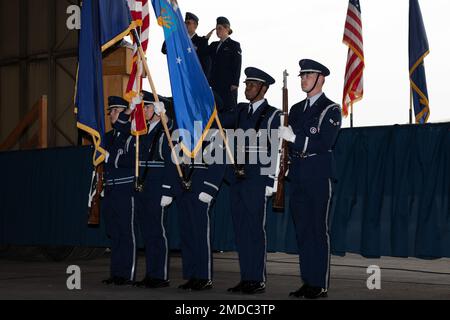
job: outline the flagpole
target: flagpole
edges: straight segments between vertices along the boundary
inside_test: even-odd
[[[167,118],[165,113],[161,113],[161,122],[163,126],[169,145],[171,149],[172,157],[175,163],[179,177],[183,180],[183,174],[175,152],[175,148],[173,144],[171,136],[167,124]],[[159,103],[159,98],[156,92],[156,89],[146,60],[145,55],[139,41],[137,41],[138,47],[139,56],[141,57],[146,74],[148,81],[149,81],[153,96],[155,101]]]
[[[140,135],[137,131],[136,133],[136,137],[135,156],[135,189],[137,190],[139,187],[139,151],[140,139]],[[139,67],[141,60],[140,56],[138,56],[137,67],[138,65],[137,84],[137,91],[139,95],[141,91],[142,68]],[[136,117],[136,112],[135,115]],[[144,120],[145,122],[145,117]]]
[[[139,149],[140,137],[138,133],[136,136],[136,153],[135,170],[135,184],[137,190],[139,186]]]
[[[411,86],[410,87],[410,100],[409,117],[409,124],[414,124],[412,123],[413,107],[413,94]]]
[[[217,113],[215,113],[215,120],[219,128],[221,136],[224,142],[227,153],[231,161],[232,166],[233,165],[235,164],[234,157],[231,151],[228,141],[227,137],[225,135],[224,130],[221,123]]]
[[[351,102],[350,105],[350,125],[352,129],[353,127],[353,102]]]

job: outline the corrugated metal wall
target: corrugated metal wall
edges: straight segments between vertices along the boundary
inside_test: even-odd
[[[0,0],[0,30],[5,31],[0,38],[0,143],[4,140],[26,113],[42,95],[48,95],[48,142],[50,147],[76,144],[78,137],[75,116],[73,112],[73,98],[75,82],[77,61],[78,30],[68,30],[66,22],[69,17],[66,9],[72,5],[79,5],[79,1],[45,0],[20,0],[16,1]]]

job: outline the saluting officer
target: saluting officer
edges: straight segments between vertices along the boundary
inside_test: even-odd
[[[208,77],[210,72],[211,62],[208,51],[208,40],[206,37],[197,35],[196,31],[198,27],[199,19],[196,15],[190,12],[186,12],[185,17],[185,24],[187,28],[188,33],[194,46],[201,65],[206,77]],[[163,54],[167,54],[166,43],[164,42],[161,50]]]
[[[241,73],[242,53],[240,43],[233,40],[229,37],[233,32],[230,26],[230,21],[225,17],[217,17],[216,34],[220,41],[212,42],[209,46],[209,54],[211,58],[211,70],[209,78],[211,87],[221,98],[225,109],[230,109],[236,107],[238,93],[239,81]]]
[[[106,284],[125,285],[129,285],[133,283],[135,276],[135,258],[136,246],[134,212],[134,176],[132,168],[121,165],[126,157],[125,152],[127,144],[131,138],[129,132],[127,133],[114,129],[105,135],[105,147],[107,151],[104,170],[105,191],[102,206],[102,214],[105,218],[107,232],[111,239],[111,254],[110,277],[102,282]],[[108,109],[110,121],[114,128],[118,120],[119,115],[128,108],[128,102],[120,97],[110,96],[108,99]]]
[[[166,228],[166,211],[159,205],[162,194],[162,187],[165,171],[165,161],[168,147],[160,117],[154,112],[155,106],[161,103],[154,102],[153,94],[143,90],[144,113],[147,124],[147,134],[140,135],[139,146],[139,175],[134,196],[134,208],[138,224],[144,240],[146,260],[146,274],[144,279],[135,283],[137,287],[158,288],[169,286],[169,251],[168,236]],[[128,163],[123,165],[134,169],[136,165],[135,158],[136,153],[135,148],[136,140],[133,136],[126,151]],[[131,125],[127,116],[123,113],[119,120],[123,131],[131,132]]]
[[[163,195],[161,202],[161,207],[168,207],[175,199],[179,214],[179,218],[183,272],[183,279],[188,280],[177,288],[189,291],[199,291],[211,289],[213,285],[213,260],[211,242],[211,214],[215,198],[219,191],[225,172],[225,165],[220,163],[206,163],[204,157],[200,160],[190,159],[183,164],[179,158],[180,167],[183,173],[183,181],[177,174],[174,164],[165,179],[163,186]],[[217,138],[217,131],[207,135],[208,141],[204,141],[203,148],[198,152],[208,152],[210,144]],[[163,112],[158,108],[157,113]],[[214,150],[210,155],[214,157]],[[180,147],[175,143],[176,148]]]
[[[299,255],[301,275],[304,284],[296,292],[291,292],[290,296],[312,298],[326,297],[329,284],[330,258],[330,239],[328,231],[328,218],[332,193],[333,161],[332,149],[335,143],[341,123],[341,113],[340,106],[327,98],[322,90],[326,78],[331,72],[323,65],[313,60],[306,59],[299,61],[301,84],[302,89],[307,95],[306,99],[292,106],[289,116],[289,127],[280,127],[280,136],[289,142],[290,167],[288,177],[291,183],[290,202],[290,210],[293,217],[296,232]]]
[[[261,141],[251,142],[246,139],[243,146],[237,140],[237,154],[243,150],[245,157],[236,156],[235,174],[228,177],[230,181],[232,218],[240,264],[241,280],[238,284],[227,290],[230,292],[252,294],[264,292],[266,287],[266,253],[267,249],[266,226],[266,210],[268,199],[273,195],[274,177],[275,169],[269,170],[270,165],[263,165],[261,161],[261,154],[271,159],[276,159],[276,155],[271,154],[271,146],[277,139],[276,134],[272,138],[272,131],[277,132],[280,124],[281,111],[269,104],[265,97],[269,87],[276,82],[268,73],[256,68],[250,67],[245,69],[246,78],[245,83],[246,87],[245,94],[249,103],[240,103],[234,111],[221,114],[221,120],[227,128],[241,129],[250,134],[252,130]],[[248,160],[255,158],[252,154],[259,155],[255,164]],[[266,139],[266,143],[262,143],[261,138]],[[266,130],[267,134],[262,135],[263,130]]]

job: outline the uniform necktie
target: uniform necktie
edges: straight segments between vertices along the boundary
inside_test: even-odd
[[[304,112],[308,111],[308,110],[310,106],[310,100],[308,99],[306,99],[305,108],[304,107]]]
[[[247,119],[250,119],[253,114],[253,105],[251,104],[249,104],[248,114],[247,115]]]
[[[223,43],[224,42],[220,41],[217,47],[216,52],[217,53],[222,45]]]

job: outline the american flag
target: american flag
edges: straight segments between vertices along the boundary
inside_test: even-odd
[[[132,123],[132,134],[136,135],[145,134],[147,131],[146,123],[143,110],[142,101],[140,97],[139,92],[142,87],[142,63],[138,63],[138,50],[135,42],[132,63],[132,69],[128,83],[125,97],[130,101],[130,107],[134,110],[131,115]],[[141,42],[142,48],[146,53],[149,37],[149,7],[148,0],[127,0],[133,21],[139,26],[139,35]]]
[[[349,106],[363,98],[363,76],[364,64],[363,41],[362,32],[361,9],[359,0],[349,0],[349,4],[347,14],[343,39],[343,42],[349,47],[345,76],[343,98],[343,114],[347,117]]]

